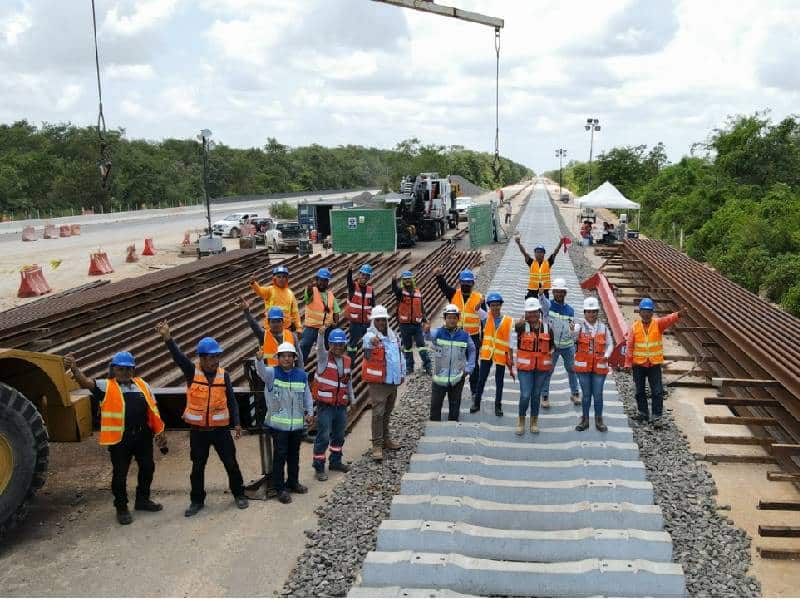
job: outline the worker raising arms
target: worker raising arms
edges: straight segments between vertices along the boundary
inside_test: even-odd
[[[271,307],[267,313],[268,328],[266,330],[255,320],[250,312],[248,303],[244,297],[240,295],[240,305],[244,315],[264,353],[264,360],[268,366],[277,366],[277,349],[280,344],[286,342],[293,344],[298,350],[299,364],[303,364],[303,357],[299,351],[298,336],[289,330],[284,328],[285,319],[283,310],[278,307]]]
[[[528,287],[526,298],[533,297],[538,297],[540,287],[543,291],[545,296],[549,298],[551,283],[551,269],[555,261],[555,259],[563,243],[563,239],[559,241],[558,245],[552,254],[545,261],[545,248],[541,245],[537,245],[534,250],[534,257],[530,256],[522,245],[520,233],[515,234],[515,240],[525,259],[526,263],[529,267],[529,276]]]
[[[253,276],[250,281],[251,289],[264,300],[264,310],[265,314],[273,307],[281,308],[286,318],[284,325],[296,332],[300,332],[301,324],[297,300],[293,292],[288,286],[289,272],[287,267],[280,265],[273,268],[273,277],[271,286],[261,287]]]
[[[352,269],[348,269],[347,274],[348,298],[346,316],[349,323],[348,331],[349,335],[349,341],[347,349],[351,362],[355,360],[358,347],[369,325],[371,309],[375,306],[375,295],[373,286],[368,283],[374,271],[369,264],[365,264],[360,267],[354,282]]]
[[[316,342],[319,331],[330,325],[337,326],[341,310],[332,292],[328,289],[332,275],[329,269],[321,268],[317,273],[312,284],[307,287],[304,294],[304,325],[300,345],[300,349],[304,359],[308,360],[311,349]]]

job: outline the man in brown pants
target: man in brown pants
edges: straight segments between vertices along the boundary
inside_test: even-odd
[[[372,405],[372,456],[375,461],[383,461],[383,450],[394,450],[400,446],[390,439],[389,421],[397,399],[397,390],[405,375],[405,366],[402,357],[399,337],[388,327],[388,311],[380,304],[372,309],[370,326],[363,338],[364,359],[362,363],[362,378],[368,385],[368,390]]]

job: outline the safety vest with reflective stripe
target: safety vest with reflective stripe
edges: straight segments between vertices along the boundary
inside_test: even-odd
[[[605,353],[607,330],[604,324],[598,323],[595,334],[592,335],[582,327],[577,340],[577,345],[574,366],[575,372],[582,373],[592,373],[600,375],[605,375],[609,372],[608,364]]]
[[[312,301],[305,306],[305,317],[304,326],[312,328],[320,328],[332,324],[333,320],[334,306],[334,298],[333,294],[330,290],[326,290],[326,301],[323,302],[322,296],[318,288],[314,285],[313,292]],[[325,310],[327,305],[327,311]]]
[[[230,421],[230,416],[227,402],[226,387],[223,368],[218,368],[213,381],[209,383],[199,364],[196,364],[193,381],[187,390],[187,401],[185,410],[182,417],[185,422],[191,425],[201,427],[216,427],[227,426]]]
[[[478,312],[481,303],[483,299],[481,294],[473,291],[465,303],[460,287],[453,295],[450,302],[459,308],[460,313],[459,326],[463,328],[468,334],[472,336],[480,334],[481,326],[480,318]]]
[[[264,360],[267,365],[273,367],[278,365],[277,354],[277,349],[279,345],[278,341],[268,328],[266,329],[262,346],[262,350],[264,355]],[[283,342],[290,343],[295,346],[295,339],[293,333],[287,330],[283,330]]]
[[[552,350],[550,346],[550,334],[546,322],[541,322],[541,327],[538,333],[531,330],[530,324],[525,322],[525,331],[517,336],[518,349],[516,354],[518,371],[535,371],[546,372],[551,371],[553,366],[552,359]]]
[[[548,290],[551,288],[551,274],[549,261],[546,259],[540,264],[534,259],[530,265],[529,274],[529,280],[528,289],[535,290],[539,288],[540,282],[543,289]]]
[[[368,358],[366,351],[362,363],[361,379],[366,382],[371,383],[384,383],[386,379],[386,365],[385,348],[382,342],[376,336],[372,343]]]
[[[421,323],[423,319],[422,308],[422,295],[416,287],[410,294],[406,289],[401,290],[402,297],[397,307],[398,322],[406,324],[417,324]]]
[[[354,291],[353,295],[348,302],[348,309],[347,314],[349,322],[354,323],[365,324],[369,322],[370,318],[374,294],[373,287],[368,284],[363,291],[360,285],[357,281],[354,285]]]
[[[558,348],[565,348],[575,345],[575,340],[571,334],[570,321],[574,321],[574,316],[557,312],[551,309],[548,313],[548,318],[562,322],[560,323],[553,323],[554,335],[555,335],[554,346]]]
[[[329,354],[327,365],[324,371],[315,375],[313,390],[313,397],[319,402],[336,406],[347,406],[350,401],[347,394],[349,381],[351,376],[351,359],[346,355],[342,356],[343,367],[341,376],[334,358]]]
[[[125,405],[124,394],[115,379],[108,379],[104,397],[100,404],[100,430],[99,441],[100,445],[114,445],[120,442],[123,436],[125,420]],[[154,434],[160,434],[165,428],[155,401],[148,388],[142,379],[137,377],[131,380],[144,396],[147,404],[147,425]]]
[[[445,387],[458,384],[464,374],[466,367],[469,335],[461,328],[452,333],[443,328],[434,342],[434,371],[432,379],[435,384]],[[449,339],[443,337],[443,332],[447,332]]]
[[[304,400],[308,382],[306,373],[300,367],[295,367],[288,372],[278,366],[274,371],[273,389],[267,395],[267,415],[265,421],[265,426],[282,431],[294,431],[303,429],[305,415],[304,410]]]
[[[641,319],[637,319],[633,324],[632,329],[634,345],[633,350],[633,364],[641,365],[648,362],[652,364],[660,364],[664,361],[663,354],[663,349],[662,334],[657,322],[653,318],[646,331]]]
[[[299,325],[299,317],[297,314],[297,303],[293,291],[287,287],[280,287],[274,283],[275,279],[273,277],[273,284],[264,289],[269,290],[269,297],[264,299],[264,307],[265,315],[268,314],[270,308],[276,307],[281,308],[284,314],[284,328],[287,329],[294,323]],[[268,329],[268,322],[265,317],[264,324],[264,328]]]
[[[487,319],[483,332],[483,338],[480,351],[480,360],[492,360],[496,364],[500,364],[504,365],[510,362],[508,359],[509,354],[511,329],[513,325],[513,319],[509,316],[503,316],[499,327],[495,329],[494,317],[490,314]]]

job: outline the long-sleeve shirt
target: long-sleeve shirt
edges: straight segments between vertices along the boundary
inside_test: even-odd
[[[570,327],[570,320],[574,321],[574,309],[568,304],[561,304],[548,299],[546,296],[542,295],[539,299],[542,309],[542,318],[546,320],[551,330],[553,345],[557,348],[564,348],[574,344],[579,332],[578,327],[573,331]]]
[[[465,373],[470,374],[475,369],[477,350],[471,336],[467,335],[467,351]],[[441,327],[432,329],[428,337],[435,347],[436,341],[439,337],[444,337],[449,340],[458,329],[453,330],[452,332],[445,327]]]
[[[363,346],[364,352],[368,354],[371,350],[374,340],[377,339],[381,341],[384,347],[385,352],[386,370],[385,384],[399,385],[405,376],[405,361],[401,359],[400,344],[398,337],[391,329],[388,329],[388,336],[385,336],[374,327],[370,327],[363,338]]]
[[[391,283],[392,291],[398,303],[402,301],[403,297],[403,288],[400,287],[394,278]],[[424,302],[424,298],[421,298],[420,300],[422,315],[422,321],[423,323],[428,321],[427,313]],[[412,291],[413,294],[413,288]]]
[[[457,288],[450,286],[443,275],[436,275],[436,281],[442,293],[449,302],[457,290]],[[488,310],[484,299],[483,298],[479,306],[479,314],[482,321],[486,319],[487,312]]]
[[[317,374],[323,373],[327,367],[329,351],[326,347],[325,340],[327,336],[328,332],[320,332],[317,341]],[[334,361],[337,366],[340,378],[343,374],[344,364],[343,357],[334,357]],[[352,404],[354,400],[354,394],[352,386],[352,376],[347,385],[347,392],[350,403]],[[301,361],[297,364],[303,364]]]
[[[650,326],[651,328],[655,324],[661,334],[679,320],[679,313],[672,313],[663,317],[653,317]],[[626,338],[625,368],[633,367],[633,358],[635,342],[634,339],[633,329],[631,326]],[[647,367],[651,366],[649,359],[641,366]]]
[[[258,342],[259,346],[263,344],[265,334],[265,330],[255,319],[248,309],[243,309],[244,315],[249,324],[254,335]],[[297,333],[295,336],[295,347],[298,357],[298,364],[304,364],[304,359],[298,343],[299,339]],[[284,338],[283,333],[276,336],[273,335],[280,345]]]
[[[256,360],[255,363],[257,373],[265,384],[265,392],[273,392],[275,375],[274,374],[276,369],[279,369],[283,367],[270,367],[265,365],[263,361]],[[313,410],[313,399],[311,395],[310,387],[306,385],[303,403],[303,406],[306,414],[312,414]]]
[[[288,287],[284,288],[279,288],[275,285],[271,285],[263,287],[254,281],[251,285],[251,289],[264,300],[265,305],[270,304],[283,306],[285,305],[290,306],[289,314],[284,316],[288,327],[289,322],[294,326],[294,330],[299,332],[302,328],[297,300],[294,294]]]
[[[348,269],[346,277],[347,284],[348,290],[348,294],[347,299],[352,298],[355,292],[355,283],[352,274],[352,269]],[[375,293],[369,301],[366,301],[366,305],[374,307],[376,303]],[[362,293],[365,293],[365,290],[362,290]]]
[[[187,387],[191,385],[194,379],[195,369],[195,365],[180,349],[175,341],[171,338],[165,343],[174,361],[179,367],[183,373],[187,383]],[[226,389],[226,397],[228,409],[230,416],[230,424],[235,427],[240,425],[238,405],[236,401],[229,373],[225,370],[224,378]],[[204,372],[205,376],[208,381],[212,381],[216,376],[216,372]]]

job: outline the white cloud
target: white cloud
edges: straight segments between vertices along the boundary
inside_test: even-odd
[[[128,0],[119,2],[107,11],[103,25],[110,33],[125,35],[137,34],[152,28],[160,24],[174,13],[179,4],[180,0]]]
[[[112,64],[105,70],[105,74],[109,79],[116,80],[123,80],[142,81],[152,79],[155,75],[155,71],[151,64],[134,64],[126,65]]]

